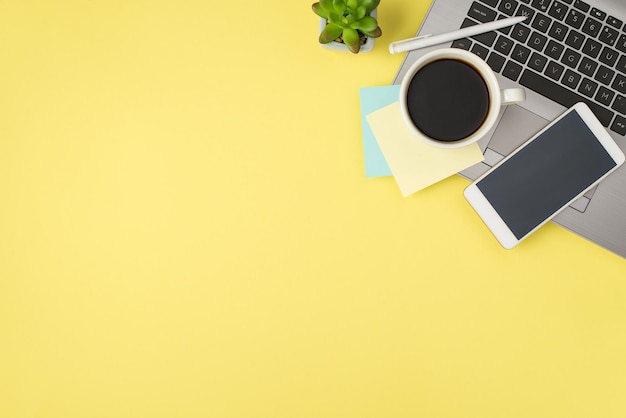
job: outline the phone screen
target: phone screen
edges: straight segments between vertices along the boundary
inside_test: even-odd
[[[601,177],[617,165],[576,111],[570,111],[556,123],[481,180],[476,185],[518,239],[522,238],[590,186]]]

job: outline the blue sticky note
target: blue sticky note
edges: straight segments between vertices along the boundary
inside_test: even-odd
[[[366,87],[360,89],[360,102],[362,122],[362,132],[364,149],[365,171],[366,177],[392,176],[390,169],[379,146],[366,118],[367,115],[397,101],[398,101],[400,85],[392,85],[390,86]]]

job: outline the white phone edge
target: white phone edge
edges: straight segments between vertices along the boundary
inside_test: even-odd
[[[549,221],[573,202],[599,183],[625,162],[624,154],[586,104],[581,102],[574,105],[525,142],[514,151],[470,184],[464,191],[464,196],[503,247],[510,250]],[[599,178],[591,185],[568,202],[525,235],[519,239],[511,231],[477,186],[478,182],[492,173],[496,168],[505,163],[514,155],[537,138],[545,131],[558,122],[566,115],[573,111],[577,112],[581,118],[593,133],[596,138],[617,165]]]

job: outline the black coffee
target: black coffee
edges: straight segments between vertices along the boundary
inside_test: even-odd
[[[481,75],[470,65],[454,59],[442,59],[428,64],[420,69],[409,84],[407,96],[407,106],[410,117],[416,127],[426,135],[437,140],[449,142],[460,140],[469,136],[477,130],[485,120],[488,113],[489,101],[489,90]]]

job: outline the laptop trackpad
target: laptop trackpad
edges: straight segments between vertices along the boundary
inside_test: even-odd
[[[506,107],[500,122],[488,144],[488,148],[503,156],[507,156],[518,147],[529,139],[540,130],[546,126],[549,122],[543,118],[517,105]]]

